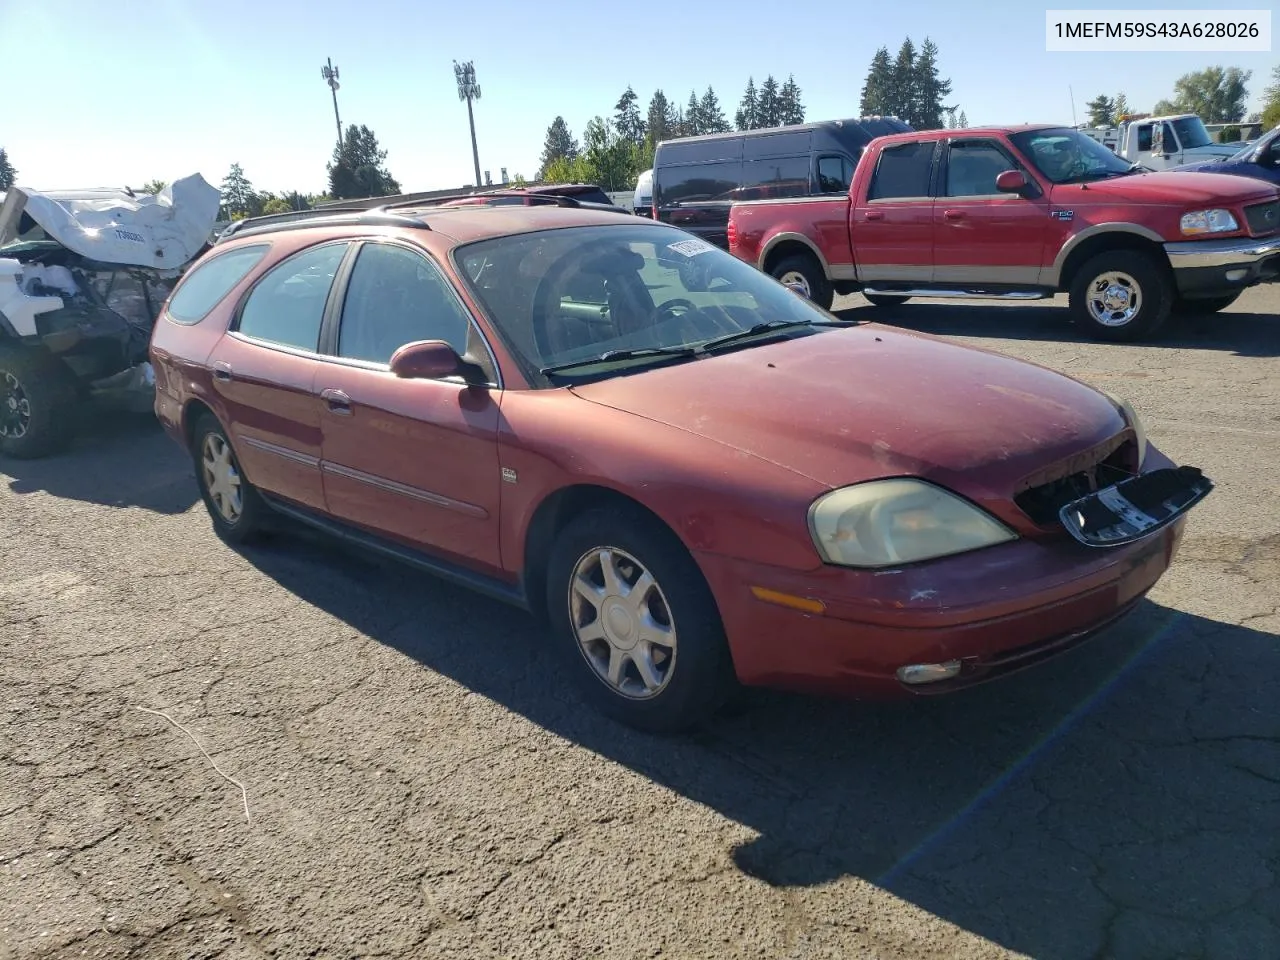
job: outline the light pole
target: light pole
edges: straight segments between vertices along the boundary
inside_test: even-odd
[[[342,129],[339,116],[336,94],[340,86],[338,81],[339,73],[338,68],[333,65],[331,58],[327,58],[327,65],[322,66],[321,70],[322,76],[328,84],[332,93],[337,133],[337,143],[340,154],[342,147]]]
[[[468,110],[475,176],[476,190],[481,187],[480,169],[475,130],[472,102],[479,99],[481,95],[481,91],[476,79],[475,67],[471,61],[461,64],[454,60],[454,69],[459,99],[466,101]]]

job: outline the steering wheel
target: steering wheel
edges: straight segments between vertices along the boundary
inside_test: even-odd
[[[698,312],[699,308],[688,299],[676,298],[662,303],[655,308],[651,321],[655,325],[670,319],[677,319],[692,313]]]

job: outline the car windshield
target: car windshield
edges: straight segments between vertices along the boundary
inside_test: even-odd
[[[1254,153],[1268,148],[1277,142],[1277,137],[1280,133],[1279,126],[1261,139],[1251,142],[1229,157],[1228,161],[1244,161],[1252,159]]]
[[[1030,131],[1014,134],[1011,139],[1028,160],[1048,179],[1055,184],[1081,183],[1090,180],[1120,176],[1133,172],[1133,165],[1119,157],[1105,146],[1080,132],[1069,128],[1054,128]]]
[[[750,265],[709,244],[675,228],[643,222],[574,227],[505,236],[468,244],[455,251],[455,263],[497,328],[528,369],[543,371],[575,364],[574,376],[634,369],[636,365],[691,354],[712,341],[759,329],[765,324],[787,326],[788,332],[799,336],[816,329],[807,325],[836,323],[831,316]],[[734,347],[749,347],[763,338],[748,335],[733,341]],[[582,362],[604,357],[594,371]]]
[[[1201,147],[1211,145],[1213,141],[1201,119],[1197,117],[1188,117],[1172,120],[1167,123],[1174,128],[1180,146],[1184,149]]]

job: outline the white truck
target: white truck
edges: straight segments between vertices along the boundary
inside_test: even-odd
[[[1246,143],[1216,143],[1200,118],[1192,113],[1166,116],[1123,119],[1116,127],[1085,129],[1080,131],[1106,145],[1122,158],[1152,170],[1165,170],[1196,162],[1225,159],[1240,151]]]

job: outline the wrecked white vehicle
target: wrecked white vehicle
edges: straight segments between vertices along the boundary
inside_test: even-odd
[[[94,396],[143,411],[151,408],[155,389],[147,354],[151,331],[159,311],[182,271],[207,248],[220,204],[219,191],[197,174],[178,180],[154,196],[124,190],[36,191],[12,187],[0,203],[0,456],[35,458],[54,452],[73,434],[81,404]]]

